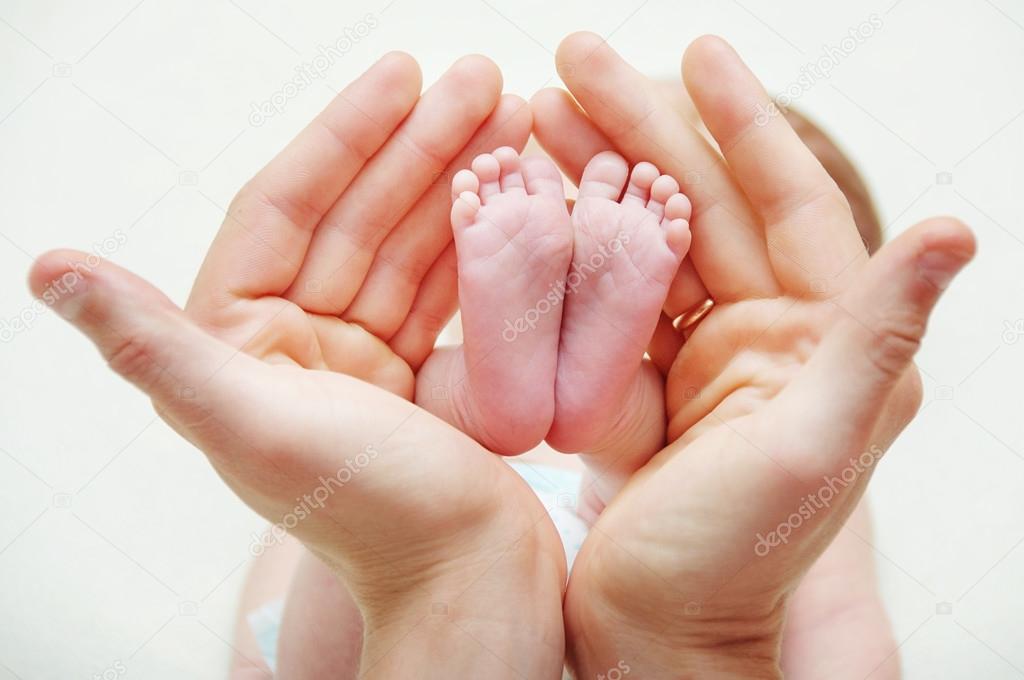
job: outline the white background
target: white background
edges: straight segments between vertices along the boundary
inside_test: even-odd
[[[53,314],[32,312],[23,280],[33,257],[56,245],[88,249],[120,230],[128,240],[111,258],[140,273],[182,303],[232,193],[345,84],[388,49],[409,50],[422,64],[428,83],[461,54],[482,51],[503,67],[507,90],[526,96],[557,81],[552,54],[561,36],[583,27],[600,32],[639,69],[658,77],[678,77],[678,60],[688,40],[709,31],[729,38],[773,91],[784,90],[806,65],[875,12],[883,27],[799,100],[798,107],[822,122],[865,173],[891,236],[928,214],[954,213],[979,234],[979,256],[942,302],[919,360],[926,382],[926,406],[878,470],[872,492],[878,519],[877,558],[908,678],[1024,678],[1024,420],[1018,380],[1024,373],[1024,79],[1024,4],[1019,0],[790,2],[781,7],[735,2],[475,0],[440,3],[409,0],[286,3],[267,0],[110,0],[86,3],[2,0],[0,12],[0,321],[26,314],[32,325],[0,346],[0,678],[89,678],[120,661],[134,678],[222,678],[226,667],[233,613],[246,563],[249,534],[263,524],[228,492],[199,455],[156,419],[146,399],[107,370],[92,347]],[[282,88],[300,65],[370,12],[379,25],[328,70],[323,80],[288,102],[285,112],[253,128],[249,108]],[[941,602],[951,602],[952,614],[936,614]]]

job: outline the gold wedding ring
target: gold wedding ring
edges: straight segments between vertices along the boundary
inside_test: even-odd
[[[685,331],[690,329],[701,321],[710,312],[714,305],[714,300],[709,297],[699,304],[693,307],[674,319],[672,323],[673,327],[679,331]]]

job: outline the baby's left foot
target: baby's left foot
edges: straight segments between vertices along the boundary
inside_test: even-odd
[[[631,451],[629,458],[647,456],[631,465],[634,470],[659,448],[664,435],[664,409],[660,383],[641,369],[645,349],[652,336],[670,285],[690,244],[689,220],[691,209],[689,199],[679,192],[679,184],[650,163],[640,163],[631,172],[624,158],[608,151],[593,158],[585,169],[571,220],[574,229],[573,263],[567,281],[555,387],[555,418],[547,439],[552,446],[562,451],[595,453],[607,450],[608,463],[622,457],[617,445],[641,447],[640,441],[630,441],[647,433],[653,451]],[[661,432],[640,433],[638,429],[656,429],[661,422]],[[599,460],[587,460],[593,467],[604,467]]]

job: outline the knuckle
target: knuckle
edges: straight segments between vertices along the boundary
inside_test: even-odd
[[[896,317],[884,320],[875,330],[875,341],[868,346],[868,357],[877,370],[886,377],[895,380],[901,376],[919,348],[924,332],[924,323],[915,317],[908,316],[904,318]]]
[[[260,192],[254,187],[254,181],[250,178],[237,192],[228,204],[227,213],[230,215],[237,215],[244,211],[246,207],[251,206]]]
[[[123,338],[104,354],[111,369],[136,384],[145,385],[150,383],[162,370],[154,360],[147,340],[137,335],[130,335]]]
[[[419,323],[421,327],[427,334],[435,336],[441,332],[447,324],[451,314],[438,310],[420,309],[417,313]]]

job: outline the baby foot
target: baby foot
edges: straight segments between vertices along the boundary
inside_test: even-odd
[[[636,428],[660,402],[660,386],[641,370],[645,349],[654,331],[670,285],[690,243],[690,203],[675,180],[648,163],[637,164],[630,175],[626,160],[610,150],[594,157],[585,168],[573,213],[574,247],[572,266],[568,275],[556,379],[556,411],[548,442],[557,449],[569,452],[594,452],[620,442],[623,431]],[[657,443],[647,457],[661,446]],[[663,422],[663,412],[656,415]]]
[[[460,171],[451,182],[454,201],[451,217],[458,260],[459,294],[464,337],[460,375],[450,395],[459,421],[457,425],[493,451],[504,454],[519,454],[541,442],[550,427],[554,413],[554,385],[565,276],[571,256],[572,232],[560,173],[550,160],[538,157],[520,158],[515,150],[504,146],[493,153],[476,157],[468,170]]]

